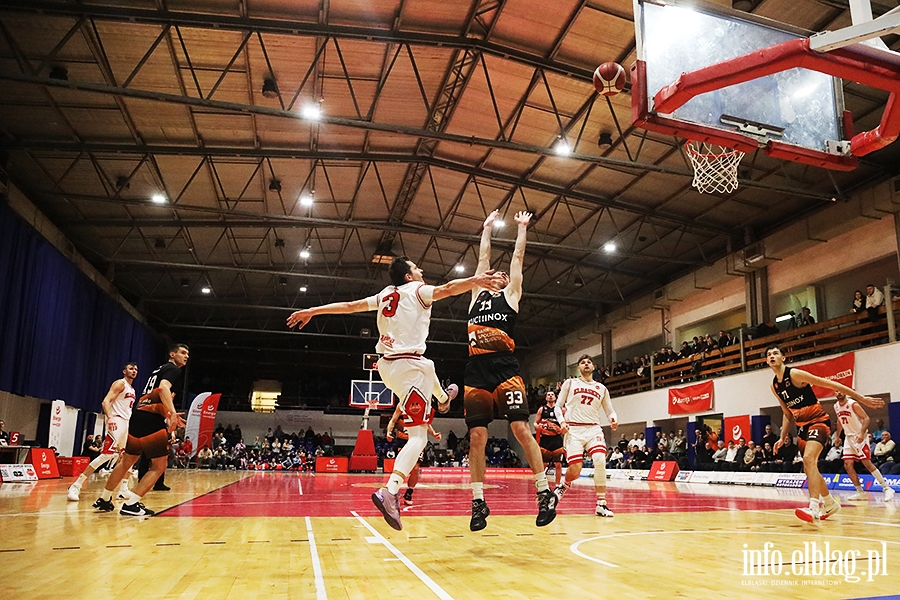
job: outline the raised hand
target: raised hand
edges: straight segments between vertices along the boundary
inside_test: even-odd
[[[514,221],[521,227],[527,227],[533,215],[532,213],[525,211],[520,211],[516,213]]]
[[[860,401],[862,403],[872,408],[880,408],[884,406],[884,402],[882,399],[873,397],[863,396]]]
[[[288,327],[291,328],[298,325],[298,329],[302,329],[309,321],[313,315],[310,309],[302,309],[291,314],[286,321]]]
[[[509,278],[505,273],[497,273],[492,268],[482,274],[475,277],[474,280],[477,285],[492,292],[497,292],[501,290],[507,285]]]
[[[487,216],[483,224],[483,228],[490,228],[495,222],[499,214],[499,210],[494,210]]]

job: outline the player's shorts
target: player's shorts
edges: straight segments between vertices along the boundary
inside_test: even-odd
[[[404,416],[405,427],[430,424],[434,417],[433,396],[443,393],[435,372],[434,363],[430,360],[421,356],[410,356],[402,358],[381,357],[378,362],[378,371],[385,385],[398,397]]]
[[[541,450],[542,458],[545,463],[554,462],[560,462],[562,456],[564,451],[563,435],[549,435],[542,433],[539,444]]]
[[[811,423],[804,425],[798,429],[798,437],[801,441],[799,445],[801,446],[801,452],[805,446],[805,442],[811,441],[826,445],[830,437],[831,428],[830,419],[826,421]]]
[[[842,458],[844,460],[857,460],[855,461],[871,460],[871,449],[869,445],[865,440],[861,443],[857,444],[852,438],[853,436],[845,433]]]
[[[528,420],[530,416],[525,385],[519,374],[519,363],[510,353],[497,356],[479,357],[470,357],[465,370],[465,382],[464,405],[466,423],[469,428],[486,426],[495,419],[504,418],[509,422]]]
[[[135,456],[143,454],[151,459],[168,456],[168,433],[165,419],[159,413],[139,410],[134,410],[129,425],[129,429],[125,452],[130,455]]]
[[[605,464],[605,457],[607,450],[603,428],[599,425],[575,425],[569,424],[569,430],[565,437],[565,449],[566,459],[568,463],[582,462],[585,450],[593,457],[595,454],[600,453],[604,455],[603,461]]]
[[[124,443],[127,439],[129,426],[129,422],[123,418],[118,416],[112,416],[107,421],[107,431],[103,446],[101,450],[101,454],[115,454],[119,447],[124,447]]]

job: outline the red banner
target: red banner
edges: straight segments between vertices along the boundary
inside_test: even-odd
[[[839,382],[849,387],[853,387],[854,383],[855,363],[855,354],[851,352],[834,358],[801,365],[797,367],[811,374],[827,379]],[[817,398],[821,400],[835,397],[835,392],[831,389],[818,386],[811,386]]]
[[[648,475],[648,481],[673,481],[678,473],[679,469],[676,461],[654,461]]]
[[[186,421],[185,437],[190,439],[193,446],[192,451],[187,454],[191,457],[202,448],[211,446],[218,405],[221,397],[219,393],[213,394],[205,392],[195,396],[190,407]]]
[[[736,445],[742,437],[747,441],[751,440],[751,420],[749,414],[740,416],[726,417],[724,421],[723,441],[727,444],[730,441],[734,441]]]
[[[714,393],[713,381],[707,381],[702,383],[680,388],[670,388],[668,392],[668,411],[670,415],[692,413],[706,411],[712,408]]]
[[[32,448],[29,454],[28,462],[33,465],[39,479],[56,478],[60,477],[54,451],[50,449]]]

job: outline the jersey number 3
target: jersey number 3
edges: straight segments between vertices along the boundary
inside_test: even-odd
[[[387,301],[387,305],[382,309],[381,314],[385,317],[393,317],[396,313],[400,298],[399,292],[393,291],[382,298],[381,301],[383,302]]]

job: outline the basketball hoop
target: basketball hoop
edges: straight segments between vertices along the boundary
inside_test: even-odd
[[[683,145],[695,172],[692,184],[700,193],[730,193],[738,187],[738,167],[745,153],[737,150],[712,144],[690,140]]]

